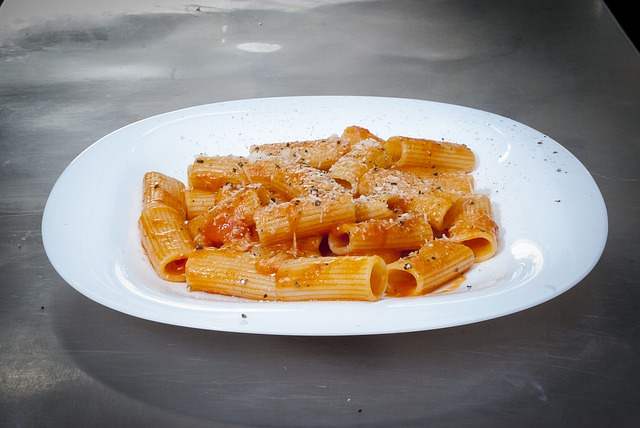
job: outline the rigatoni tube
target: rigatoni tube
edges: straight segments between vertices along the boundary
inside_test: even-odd
[[[322,257],[300,258],[286,262],[280,266],[276,274],[276,293],[278,300],[290,301],[305,300],[356,300],[371,301],[378,300],[384,293],[387,286],[387,272],[385,262],[378,256],[349,256],[345,257]]]
[[[213,157],[199,156],[188,169],[188,180],[191,188],[212,191],[216,191],[227,183],[236,184],[245,184],[247,179],[242,170],[241,165],[246,162],[245,158],[237,156],[217,156]]]
[[[185,264],[193,249],[193,243],[184,222],[184,218],[173,208],[161,203],[153,203],[143,208],[139,221],[142,245],[154,269],[160,277],[169,281],[181,282],[185,281]]]
[[[326,233],[334,227],[344,223],[350,223],[355,221],[355,207],[350,194],[339,194],[322,199],[312,197],[298,198],[286,203],[270,205],[262,208],[257,211],[254,218],[259,239],[262,244],[269,244],[301,238]]]
[[[381,219],[394,217],[395,213],[389,208],[386,197],[381,197],[362,195],[354,200],[355,208],[356,221],[359,222],[370,219]]]
[[[467,246],[446,240],[437,240],[428,243],[418,251],[396,261],[388,265],[388,284],[387,294],[393,296],[415,296],[429,293],[460,275],[471,267],[474,262],[474,254]]]
[[[186,212],[185,201],[185,187],[183,183],[176,179],[158,172],[148,172],[144,175],[143,182],[143,207],[156,203],[161,203],[176,210],[180,215],[184,217]]]
[[[390,167],[391,161],[380,142],[372,139],[368,139],[354,145],[350,151],[338,159],[336,163],[329,169],[329,176],[331,177],[347,189],[356,192],[360,177],[368,170],[374,167]]]
[[[187,213],[187,219],[191,219],[206,213],[208,209],[215,205],[216,201],[216,192],[213,192],[205,190],[192,189],[185,192],[185,197]]]
[[[442,231],[444,228],[444,220],[447,213],[453,204],[459,197],[454,194],[448,194],[440,192],[426,193],[421,192],[408,200],[405,205],[406,211],[421,215],[426,216],[431,226],[437,231]]]
[[[352,146],[364,140],[371,139],[382,143],[385,141],[378,137],[365,128],[357,126],[350,126],[345,128],[342,134],[340,139],[344,142]]]
[[[462,243],[473,250],[477,262],[483,261],[493,257],[497,250],[497,237],[498,227],[492,217],[491,203],[488,197],[484,195],[470,195],[461,198],[453,205],[445,217],[445,224],[448,228],[447,235],[451,240]]]
[[[253,214],[262,204],[256,188],[245,187],[239,190],[232,191],[223,199],[205,213],[190,220],[188,224],[189,230],[196,244],[210,246],[220,246],[226,244],[236,244],[239,248],[248,247],[253,240]]]
[[[259,158],[277,157],[285,162],[306,163],[312,167],[323,170],[327,170],[345,153],[350,149],[349,144],[342,141],[335,136],[324,139],[318,140],[288,142],[284,143],[264,144],[251,146],[250,150],[252,154]]]
[[[196,251],[190,256],[186,265],[186,278],[187,284],[191,291],[200,291],[240,297],[257,300],[269,300],[275,298],[275,276],[257,272],[255,265],[255,257],[245,252],[223,249],[208,248]]]
[[[422,139],[396,136],[388,139],[385,144],[385,148],[394,160],[396,166],[400,167],[405,166],[415,166],[447,168],[471,172],[475,165],[475,157],[472,151],[465,145]]]
[[[433,238],[433,232],[427,220],[422,216],[404,214],[396,218],[388,219],[373,219],[358,223],[342,224],[330,232],[328,240],[329,247],[333,253],[338,255],[355,254],[379,249],[392,250],[412,250],[417,249]]]

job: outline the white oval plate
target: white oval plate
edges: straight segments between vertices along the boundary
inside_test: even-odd
[[[498,115],[459,106],[409,99],[334,96],[254,99],[204,105],[162,114],[134,123],[105,136],[80,154],[63,172],[51,192],[44,212],[42,229],[44,246],[53,266],[64,279],[82,294],[108,307],[134,316],[169,324],[223,331],[297,335],[347,335],[403,332],[455,326],[498,317],[540,304],[571,288],[589,273],[602,253],[607,238],[607,214],[603,199],[591,175],[571,153],[548,137],[524,125]],[[167,283],[156,276],[141,249],[137,227],[141,204],[141,181],[144,173],[152,169],[185,180],[187,166],[199,152],[213,155],[246,154],[250,144],[321,138],[335,133],[352,124],[362,125],[383,138],[398,134],[447,140],[468,145],[476,154],[479,162],[474,173],[477,190],[491,195],[500,232],[499,252],[492,260],[473,266],[464,284],[456,292],[412,298],[386,298],[377,302],[255,302],[209,294],[187,292],[184,284]]]

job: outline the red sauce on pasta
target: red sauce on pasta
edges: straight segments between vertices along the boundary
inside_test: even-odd
[[[222,213],[213,219],[214,220],[204,226],[203,231],[205,238],[209,245],[218,246],[231,241],[244,238],[250,235],[251,230],[249,225],[242,220],[234,217],[228,213]]]

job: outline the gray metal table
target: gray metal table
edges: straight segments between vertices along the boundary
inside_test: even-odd
[[[263,4],[244,2],[234,11],[225,2],[213,0],[186,6],[175,1],[47,2],[8,0],[0,9],[0,426],[356,426],[634,426],[640,423],[640,266],[639,262],[640,56],[599,1],[528,2],[414,1],[339,3],[318,6],[311,0],[296,6],[284,1]],[[600,264],[580,285],[551,302],[511,316],[464,327],[401,335],[331,338],[272,337],[199,331],[157,324],[116,313],[79,295],[54,272],[43,251],[40,230],[42,209],[56,177],[79,152],[101,136],[134,120],[186,106],[239,98],[318,94],[343,94],[412,97],[466,105],[506,115],[547,133],[575,153],[593,174],[606,199],[610,217],[609,241]]]

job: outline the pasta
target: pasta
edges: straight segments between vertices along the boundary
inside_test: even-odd
[[[253,217],[253,212],[261,207],[261,201],[256,190],[249,187],[245,187],[230,194],[205,213],[193,219],[188,223],[191,236],[199,246],[211,246],[234,245],[239,248],[248,248],[255,238],[252,227],[255,223]]]
[[[227,156],[213,157],[199,156],[188,169],[188,179],[190,188],[195,189],[206,190],[214,192],[218,190],[226,184],[246,184],[246,178],[243,174],[240,165],[244,162],[246,162],[245,158],[236,156]]]
[[[430,192],[431,193],[421,192],[407,199],[400,201],[406,211],[423,216],[435,231],[444,231],[444,225],[445,217],[456,200],[460,197],[455,194],[448,194],[440,191]]]
[[[259,273],[255,266],[255,257],[248,253],[236,250],[208,248],[194,252],[187,262],[186,269],[187,273],[186,277],[187,283],[191,291],[203,291],[258,300],[275,299],[275,278],[267,274]]]
[[[184,224],[184,218],[173,208],[158,202],[154,202],[144,207],[139,220],[139,227],[141,234],[142,245],[154,269],[164,280],[181,282],[185,280],[185,266],[187,259],[193,250],[193,243]]]
[[[268,244],[296,239],[324,233],[341,224],[355,222],[355,207],[351,198],[347,195],[342,195],[329,199],[323,200],[310,197],[304,198],[297,198],[285,203],[266,206],[257,211],[255,215],[255,220],[260,243]]]
[[[391,165],[391,160],[381,143],[372,139],[367,139],[353,145],[350,151],[338,159],[329,170],[329,176],[348,190],[356,190],[360,177],[370,169],[374,167],[387,167]]]
[[[157,172],[149,172],[144,175],[143,182],[143,204],[145,207],[157,202],[163,204],[176,210],[182,216],[186,214],[185,195],[185,188],[184,184],[177,180]]]
[[[325,139],[309,141],[301,141],[260,145],[251,147],[250,150],[253,155],[264,158],[277,157],[308,165],[321,170],[327,170],[343,155],[349,151],[349,144],[336,136]]]
[[[473,170],[475,163],[475,157],[472,151],[467,147],[463,145],[445,142],[397,136],[389,138],[385,144],[387,151],[398,167],[406,166],[429,167],[446,168],[468,172]]]
[[[300,300],[377,300],[383,295],[387,286],[387,275],[386,266],[382,258],[378,256],[352,256],[348,257],[329,257],[299,258],[283,264],[276,273],[276,295],[279,300],[291,301]]]
[[[446,215],[445,222],[448,227],[448,235],[451,240],[463,243],[473,250],[477,261],[483,261],[493,256],[497,250],[497,226],[492,217],[491,203],[487,197],[483,195],[471,195],[459,199]]]
[[[459,194],[468,194],[473,192],[473,177],[466,174],[454,173],[445,173],[422,177],[401,169],[386,169],[374,167],[366,172],[360,179],[358,185],[358,192],[363,195],[376,195],[397,196],[404,197],[409,195],[439,191],[440,192]]]
[[[308,238],[300,239],[293,241],[270,245],[257,244],[249,252],[256,257],[255,265],[258,272],[269,274],[274,274],[282,263],[298,257],[317,257],[321,256],[320,246],[323,238],[322,236],[313,236]]]
[[[474,182],[472,176],[463,174],[445,174],[440,174],[431,178],[426,178],[422,181],[433,191],[439,191],[447,193],[469,194],[474,192]]]
[[[333,192],[341,192],[343,188],[324,172],[308,166],[289,162],[283,159],[278,160],[272,159],[263,159],[255,162],[242,164],[242,170],[245,176],[247,182],[262,184],[280,198],[286,200],[296,197],[309,195],[314,196],[318,196]]]
[[[472,264],[492,258],[498,250],[498,227],[493,218],[491,202],[487,196],[474,193],[473,169],[476,161],[474,153],[466,145],[400,136],[384,140],[363,127],[349,126],[340,135],[321,139],[252,145],[248,156],[197,156],[187,171],[187,186],[178,180],[158,172],[148,172],[143,179],[143,208],[138,222],[142,246],[153,268],[163,280],[186,283],[189,290],[267,301],[336,300],[374,301],[385,297],[409,297],[441,292],[459,287]]]
[[[381,219],[393,217],[395,213],[389,208],[388,199],[389,198],[372,196],[361,195],[356,199],[354,199],[356,222],[359,222],[370,219]]]
[[[428,293],[460,275],[471,267],[474,262],[474,252],[464,245],[444,240],[431,242],[415,252],[388,265],[388,275],[389,287],[387,291],[389,295],[399,296],[420,295]]]
[[[358,223],[343,224],[335,228],[329,235],[328,241],[329,247],[333,253],[338,255],[355,254],[361,252],[381,249],[388,250],[415,250],[433,239],[433,232],[423,216],[416,216],[409,214],[404,214],[396,218],[386,219],[373,219]]]
[[[190,189],[185,192],[186,209],[187,219],[191,219],[206,213],[206,212],[217,203],[216,192],[211,192],[206,190]]]
[[[348,126],[343,132],[341,138],[342,141],[346,142],[349,146],[353,146],[358,143],[365,140],[374,140],[384,144],[384,140],[371,133],[368,129],[356,126]]]

